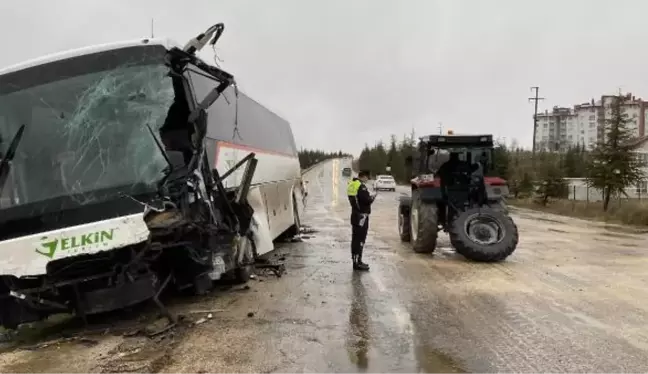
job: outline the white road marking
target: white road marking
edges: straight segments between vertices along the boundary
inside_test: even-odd
[[[339,160],[335,158],[332,162],[332,200],[331,204],[332,206],[336,206],[338,202],[339,184]]]

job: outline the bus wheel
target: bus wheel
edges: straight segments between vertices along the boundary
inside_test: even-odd
[[[242,260],[242,264],[236,264],[238,265],[234,271],[234,278],[235,282],[241,284],[246,283],[254,272],[254,252],[253,248],[254,244],[251,239],[246,236],[242,236],[240,239],[241,241],[240,246],[244,248],[245,252]]]
[[[290,226],[286,232],[286,237],[289,239],[299,235],[301,232],[301,223],[299,215],[299,210],[298,208],[296,199],[294,195],[292,196],[293,202],[293,213],[294,223],[291,227]]]

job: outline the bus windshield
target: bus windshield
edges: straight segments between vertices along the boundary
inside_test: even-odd
[[[173,86],[164,62],[165,47],[145,45],[78,56],[32,67],[0,76],[0,155],[6,152],[14,135],[24,125],[24,132],[11,163],[10,172],[0,197],[0,209],[41,202],[68,196],[80,205],[98,200],[96,191],[113,190],[129,194],[139,190],[150,190],[162,178],[166,163],[147,126],[156,131],[162,126],[174,96]]]

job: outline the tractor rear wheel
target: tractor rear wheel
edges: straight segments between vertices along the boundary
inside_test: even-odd
[[[414,252],[420,253],[432,253],[436,248],[438,232],[438,218],[437,213],[438,209],[436,204],[427,204],[422,202],[418,193],[413,193],[410,214],[410,234]]]
[[[511,217],[499,210],[487,207],[469,209],[459,213],[450,225],[449,235],[451,243],[458,253],[471,260],[481,262],[493,262],[502,261],[514,252],[519,241],[518,229]]]

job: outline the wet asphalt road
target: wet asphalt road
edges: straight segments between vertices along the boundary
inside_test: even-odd
[[[342,177],[343,161],[333,160],[308,172],[309,196],[304,222],[318,231],[301,243],[282,244],[274,258],[285,258],[287,273],[280,278],[264,274],[248,282],[249,287],[173,303],[172,311],[192,316],[213,315],[211,319],[160,342],[108,333],[90,336],[98,343],[88,346],[75,342],[55,344],[36,350],[13,350],[0,355],[0,372],[164,371],[168,372],[494,372],[648,372],[647,285],[648,235],[617,227],[521,210],[513,212],[520,229],[520,246],[506,262],[498,264],[471,264],[450,250],[446,236],[440,237],[440,249],[433,255],[418,255],[398,240],[396,209],[399,192],[381,192],[373,208],[365,257],[372,267],[369,273],[353,273],[350,261],[350,229],[347,222],[349,210],[345,194],[346,179]]]

